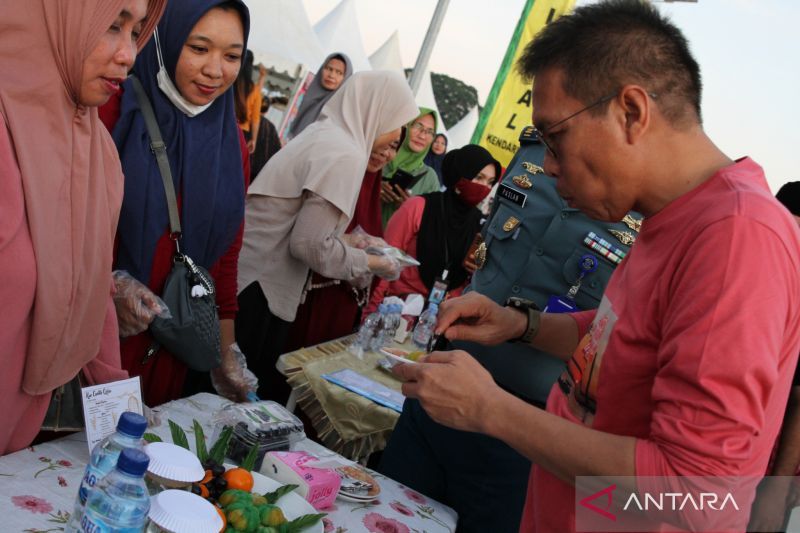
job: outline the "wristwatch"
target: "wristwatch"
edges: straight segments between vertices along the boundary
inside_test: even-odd
[[[527,314],[527,326],[523,334],[519,337],[515,339],[511,339],[510,342],[521,342],[529,345],[538,332],[540,324],[540,316],[541,312],[538,307],[533,301],[516,297],[509,297],[505,304],[508,307]]]

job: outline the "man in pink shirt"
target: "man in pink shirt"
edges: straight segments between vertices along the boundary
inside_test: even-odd
[[[473,293],[442,304],[437,331],[449,338],[493,344],[515,338],[562,358],[568,365],[551,392],[545,412],[500,389],[470,354],[458,351],[432,354],[422,364],[397,366],[405,395],[418,398],[433,420],[459,429],[485,433],[504,441],[534,462],[520,531],[575,531],[575,476],[632,476],[623,489],[651,493],[670,491],[662,476],[755,477],[763,475],[782,419],[800,346],[800,237],[793,218],[772,198],[761,167],[747,157],[734,161],[719,150],[703,131],[700,110],[700,71],[681,32],[649,3],[637,0],[612,0],[580,8],[548,25],[528,47],[517,65],[523,74],[533,79],[533,120],[547,149],[545,171],[558,179],[557,189],[568,204],[599,220],[619,221],[632,209],[646,215],[631,251],[612,276],[598,310],[568,314],[520,312]],[[670,528],[744,530],[752,493],[740,512],[708,519],[684,512],[670,518]],[[644,519],[643,530],[661,527]]]

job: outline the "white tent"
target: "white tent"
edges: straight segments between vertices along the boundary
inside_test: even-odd
[[[355,0],[342,0],[338,5],[314,25],[314,30],[321,45],[325,56],[334,52],[342,52],[349,56],[355,71],[371,70],[372,68],[364,48],[356,15]]]
[[[459,148],[470,143],[473,134],[479,119],[478,107],[475,106],[457,123],[448,130],[448,149],[452,149]]]
[[[435,110],[439,118],[437,132],[440,133],[448,134],[447,130],[442,120],[436,103],[432,86],[430,71],[426,71],[423,76],[415,99],[418,105]]]
[[[251,24],[248,47],[254,51],[256,62],[287,71],[293,75],[298,64],[303,65],[304,69],[317,70],[327,54],[325,52],[312,28],[302,2],[297,0],[244,0],[250,11]]]
[[[400,52],[400,48],[398,31],[395,31],[378,49],[369,56],[369,60],[374,70],[384,70],[395,71],[404,74],[404,69],[402,59]]]

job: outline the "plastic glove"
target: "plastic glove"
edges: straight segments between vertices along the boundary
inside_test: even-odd
[[[368,247],[379,247],[377,248],[387,247],[388,245],[384,239],[369,234],[359,225],[348,234],[342,236],[347,245],[360,249],[364,249]]]
[[[218,394],[232,401],[239,402],[248,401],[248,394],[256,391],[258,387],[258,379],[247,367],[246,359],[237,344],[234,343],[223,349],[220,367],[211,371],[211,382]]]
[[[119,333],[122,338],[138,334],[146,330],[155,317],[170,318],[171,316],[165,303],[146,286],[134,278],[126,271],[117,271],[111,272],[115,287],[115,291],[112,297],[115,305],[119,327]]]
[[[393,257],[384,255],[382,256],[368,255],[369,264],[369,268],[371,272],[380,277],[389,281],[397,280],[400,276],[400,272],[402,268],[398,260]]]

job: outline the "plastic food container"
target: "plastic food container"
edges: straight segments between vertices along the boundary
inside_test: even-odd
[[[144,451],[150,458],[146,476],[146,481],[151,495],[167,489],[188,489],[192,483],[200,481],[204,476],[204,470],[198,458],[189,450],[171,443],[160,442],[146,444]]]
[[[260,470],[265,454],[269,451],[289,451],[293,444],[305,438],[303,423],[294,415],[278,403],[271,401],[262,401],[250,403],[232,404],[220,410],[216,417],[215,441],[225,426],[233,427],[233,431],[227,456],[232,463],[240,465],[255,445],[258,449],[254,470]]]
[[[168,490],[151,497],[151,505],[148,517],[149,523],[145,533],[217,533],[223,528],[223,521],[218,512],[212,504],[200,496],[182,490]]]

